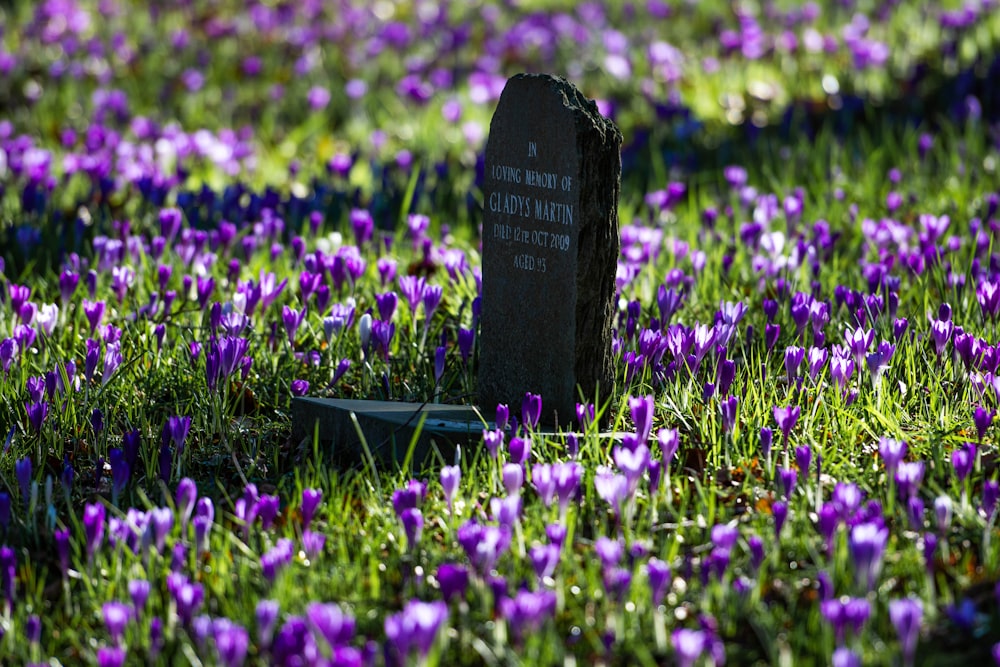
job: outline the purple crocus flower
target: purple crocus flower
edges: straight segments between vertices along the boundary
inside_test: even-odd
[[[397,516],[401,516],[403,510],[418,507],[423,501],[426,495],[426,484],[416,479],[411,479],[405,487],[395,490],[392,495],[392,505]]]
[[[301,544],[302,542],[302,549],[309,558],[316,558],[322,553],[326,542],[326,535],[323,533],[315,532],[305,528],[302,533]]]
[[[265,648],[270,647],[277,621],[280,608],[278,601],[265,599],[259,601],[256,606],[255,615],[258,643]]]
[[[507,427],[509,420],[509,407],[505,404],[498,404],[496,408],[495,423],[496,429],[502,433]]]
[[[739,531],[735,526],[728,524],[715,524],[711,530],[711,540],[713,545],[718,549],[729,552],[736,543],[739,537]]]
[[[860,656],[850,649],[842,646],[835,650],[831,657],[831,667],[862,667],[862,661]]]
[[[407,275],[399,278],[399,284],[400,290],[410,306],[411,313],[415,314],[418,307],[422,300],[427,287],[425,278],[411,275]]]
[[[355,238],[356,245],[360,247],[372,238],[374,229],[374,221],[370,212],[364,209],[353,209],[350,214],[350,222]]]
[[[996,410],[987,410],[981,406],[975,406],[973,414],[973,419],[977,434],[978,441],[981,443],[986,432],[992,423],[996,413]]]
[[[116,601],[105,602],[102,608],[102,614],[105,626],[109,634],[114,645],[119,646],[124,633],[125,629],[132,616],[132,608],[128,605],[124,603]]]
[[[678,667],[692,667],[704,653],[708,643],[706,633],[700,630],[692,630],[685,628],[680,628],[673,631],[671,638],[677,661]]]
[[[121,364],[123,360],[120,350],[120,342],[107,343],[104,358],[104,364],[102,374],[102,386],[106,385],[110,380],[114,373]]]
[[[217,618],[212,625],[212,635],[214,639],[219,662],[225,667],[240,667],[244,664],[249,645],[249,634],[245,628],[224,618]]]
[[[777,324],[767,323],[765,326],[765,344],[769,354],[777,343],[777,342],[780,335],[781,327]]]
[[[624,552],[624,545],[620,539],[613,540],[605,536],[601,536],[594,542],[594,550],[598,556],[604,569],[606,569],[618,564],[623,556]]]
[[[412,507],[404,510],[400,513],[399,517],[404,529],[407,541],[408,548],[412,550],[415,549],[420,540],[422,533],[424,522],[423,515],[419,508]]]
[[[939,534],[944,535],[950,527],[953,514],[953,503],[949,495],[940,495],[934,499],[934,510]]]
[[[641,397],[629,397],[629,406],[632,418],[636,428],[636,438],[638,442],[645,443],[648,439],[652,430],[652,426],[654,407],[654,397],[650,395]]]
[[[191,416],[170,416],[164,426],[163,439],[172,442],[179,456],[183,453],[191,423]]]
[[[805,356],[805,349],[797,346],[790,346],[785,348],[784,362],[788,382],[791,386],[798,374],[798,370]]]
[[[886,469],[886,475],[893,477],[900,463],[905,456],[907,451],[907,446],[906,442],[886,437],[882,437],[879,441],[878,450]]]
[[[47,416],[49,406],[46,401],[39,401],[37,402],[26,402],[25,405],[26,412],[30,426],[35,433],[40,433],[43,424]]]
[[[305,319],[307,312],[306,306],[300,312],[285,305],[282,310],[282,322],[288,338],[289,344],[294,346],[296,332]]]
[[[348,644],[353,640],[355,633],[355,619],[341,609],[339,605],[332,603],[311,602],[306,607],[306,619],[315,636],[323,639],[332,649]]]
[[[540,581],[552,576],[559,562],[560,556],[560,549],[557,545],[551,544],[534,545],[529,551],[529,557],[536,575]]]
[[[125,664],[126,654],[125,648],[117,646],[101,647],[97,650],[96,656],[96,660],[98,667],[121,667]]]
[[[260,561],[263,576],[269,583],[273,583],[278,574],[288,565],[291,563],[294,553],[292,540],[285,538],[280,538],[276,545],[262,555]]]
[[[6,611],[12,609],[15,596],[16,578],[16,552],[12,548],[5,546],[0,546],[0,590],[6,603],[7,607]]]
[[[906,498],[914,496],[918,490],[922,482],[924,471],[924,463],[921,461],[903,462],[898,465],[895,475],[895,479],[898,492],[901,498]]]
[[[508,444],[509,458],[510,462],[520,465],[524,465],[530,459],[532,442],[530,438],[513,437]]]
[[[879,385],[881,377],[885,370],[889,368],[889,363],[895,351],[895,346],[887,342],[883,341],[873,353],[867,355],[866,360],[874,385]]]
[[[793,493],[799,476],[795,470],[788,468],[779,468],[778,474],[786,498],[791,499]]]
[[[923,500],[916,496],[910,496],[906,502],[906,508],[908,519],[913,530],[923,530],[924,524],[924,516],[925,506]]]
[[[197,502],[193,523],[195,531],[195,543],[198,553],[205,553],[209,551],[209,540],[214,518],[214,508],[210,498],[204,497]]]
[[[832,495],[830,504],[837,509],[838,518],[845,523],[850,522],[854,517],[864,498],[863,493],[855,483],[839,482],[835,486]]]
[[[830,372],[831,377],[836,385],[842,392],[846,392],[847,385],[851,378],[855,369],[855,361],[848,357],[834,355],[831,361]]]
[[[375,299],[380,319],[387,322],[391,321],[397,308],[398,300],[397,294],[392,291],[375,295]]]
[[[175,603],[178,616],[184,625],[189,625],[204,601],[204,588],[200,583],[192,582],[182,574],[175,573],[168,575],[167,582],[168,591]]]
[[[901,340],[905,333],[908,327],[908,322],[907,318],[898,318],[894,320],[893,327],[893,337],[897,342]]]
[[[820,608],[822,617],[833,626],[837,643],[841,644],[848,629],[858,634],[870,616],[871,610],[869,602],[863,598],[853,598],[844,596],[840,598],[831,598],[821,601]]]
[[[961,484],[972,471],[976,458],[977,448],[973,443],[965,443],[962,447],[955,449],[951,454],[951,460],[956,476]]]
[[[829,352],[825,348],[811,347],[808,352],[807,362],[809,375],[811,380],[815,381],[818,377],[829,357]]]
[[[725,359],[719,363],[717,376],[718,392],[722,395],[727,395],[731,387],[732,383],[735,378],[736,366],[734,361],[730,359]]]
[[[881,569],[882,559],[888,539],[888,531],[885,526],[875,522],[866,522],[854,526],[849,533],[848,542],[852,560],[855,570],[855,580],[858,587],[865,586],[868,591],[873,589]]]
[[[739,399],[735,396],[730,396],[720,401],[720,408],[723,432],[731,433],[735,426],[737,420]]]
[[[920,598],[911,597],[902,599],[892,600],[889,604],[889,613],[891,621],[897,633],[902,650],[904,667],[911,667],[914,663],[916,648],[919,637],[920,627],[923,611],[923,606]]]
[[[29,504],[33,470],[32,462],[30,457],[24,457],[15,461],[15,474],[25,506]]]
[[[435,348],[434,361],[434,377],[436,386],[440,386],[441,379],[443,376],[445,368],[446,354],[446,348],[443,346],[439,346]]]
[[[594,479],[594,488],[599,497],[611,506],[616,515],[620,515],[622,504],[628,494],[628,481],[625,475],[617,474],[611,469],[604,466],[598,466]]]
[[[87,503],[84,508],[83,521],[85,537],[85,543],[88,560],[92,560],[93,556],[100,547],[103,540],[105,528],[105,510],[103,505],[98,503],[91,504]]]
[[[469,571],[463,566],[450,563],[444,563],[438,568],[436,576],[441,588],[442,595],[446,603],[455,598],[464,599],[469,582]]]
[[[774,527],[776,540],[780,540],[781,532],[789,511],[788,504],[782,501],[773,502],[772,509],[772,514],[774,518]]]
[[[997,506],[998,499],[1000,499],[1000,482],[993,480],[985,480],[983,484],[982,495],[982,509],[983,513],[988,520],[991,519],[994,512]]]
[[[519,641],[530,633],[538,631],[547,619],[554,615],[557,601],[555,593],[551,591],[543,591],[533,592],[525,590],[519,590],[513,598],[504,598],[500,604],[500,613],[507,623],[515,640]]]
[[[509,495],[515,495],[519,493],[523,485],[524,479],[524,467],[516,463],[507,463],[503,466],[501,474],[504,488]]]
[[[874,330],[865,331],[862,326],[853,330],[849,329],[845,331],[845,341],[849,351],[853,358],[856,367],[860,367],[865,360],[869,348],[874,340],[875,333]]]
[[[523,505],[522,500],[519,494],[514,494],[503,498],[495,497],[490,499],[490,508],[492,517],[502,526],[512,528],[516,525],[520,518]]]
[[[385,632],[390,645],[400,657],[405,658],[415,649],[422,660],[430,651],[438,634],[448,617],[448,606],[442,601],[425,602],[418,600],[410,600],[401,612],[388,616],[384,624]]]
[[[579,484],[583,474],[583,466],[574,461],[557,463],[553,465],[552,475],[555,485],[555,491],[559,501],[560,516],[565,516],[569,504],[576,495],[579,488]]]
[[[141,617],[146,605],[151,589],[151,585],[149,581],[144,579],[134,579],[129,581],[128,586],[129,595],[132,602],[131,610],[136,618]]]
[[[976,296],[981,308],[984,317],[995,318],[1000,308],[1000,283],[995,283],[988,280],[984,280],[976,287]]]
[[[457,334],[457,339],[460,355],[464,364],[468,365],[473,350],[475,339],[475,330],[460,327]],[[497,423],[499,429],[499,420]]]
[[[539,463],[532,466],[531,471],[531,480],[532,484],[538,493],[542,502],[546,507],[550,506],[555,495],[556,488],[552,465]]]
[[[776,422],[783,435],[783,440],[787,448],[787,445],[790,433],[794,427],[800,414],[800,408],[797,406],[791,406],[781,407],[775,406],[773,409],[773,414]]]
[[[955,327],[953,322],[949,320],[933,320],[931,323],[931,337],[934,343],[936,356],[941,357],[951,337]]]
[[[187,525],[193,512],[197,498],[197,488],[196,483],[191,479],[186,477],[179,480],[175,496],[175,504],[180,514],[181,520],[182,532],[186,533]]]
[[[105,301],[92,302],[84,298],[82,303],[85,316],[90,325],[91,336],[95,333],[96,329],[104,315],[105,309]]]
[[[525,426],[533,430],[537,428],[542,412],[542,398],[539,394],[526,393],[522,403],[521,419]]]
[[[457,540],[463,548],[472,564],[481,575],[489,574],[500,555],[506,551],[510,544],[511,531],[509,526],[482,526],[472,519],[460,526],[457,532]]]
[[[679,435],[677,429],[660,429],[657,433],[657,438],[662,454],[662,458],[664,465],[669,465],[678,450],[679,444]]]
[[[662,465],[659,460],[651,458],[647,466],[647,472],[648,476],[650,493],[654,496],[658,491],[661,477]]]
[[[9,374],[9,371],[18,350],[18,342],[13,338],[5,338],[0,341],[0,367],[2,367],[5,377]]]
[[[112,448],[109,452],[109,459],[112,476],[112,503],[118,505],[118,499],[127,485],[131,472],[128,462],[122,449],[118,448]]]
[[[459,466],[443,466],[440,475],[440,481],[449,512],[452,511],[453,500],[460,484],[461,478],[461,470]]]
[[[769,427],[762,427],[759,432],[759,437],[761,452],[766,459],[770,462],[770,456],[773,440],[773,430]]]
[[[645,445],[638,445],[633,451],[623,446],[614,446],[613,451],[613,457],[616,465],[627,478],[627,494],[630,496],[634,494],[642,477],[650,462],[650,451]]]
[[[371,323],[371,337],[376,345],[376,351],[385,359],[389,358],[391,344],[396,328],[395,323],[386,322],[379,320],[373,320]]]
[[[747,538],[747,542],[750,553],[750,559],[751,567],[755,570],[759,569],[765,558],[764,545],[762,538],[758,535],[752,534]]]
[[[432,318],[442,299],[443,293],[443,289],[441,285],[427,284],[424,289],[421,297],[421,301],[424,306],[425,318],[424,327],[429,328]]]
[[[496,459],[500,449],[504,442],[504,430],[499,427],[495,430],[483,429],[483,436],[484,444],[491,458]]]
[[[654,557],[649,559],[646,566],[647,575],[651,591],[652,601],[654,607],[659,607],[670,587],[672,579],[671,570],[668,564]]]
[[[260,518],[263,530],[268,530],[279,513],[280,505],[280,499],[278,495],[262,495],[259,499],[256,505],[256,516]]]
[[[810,445],[804,445],[796,447],[794,451],[796,463],[799,471],[799,482],[804,485],[807,479],[812,458],[812,451]]]

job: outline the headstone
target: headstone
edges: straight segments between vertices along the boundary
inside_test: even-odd
[[[478,386],[479,408],[490,417],[499,402],[518,409],[526,392],[542,395],[542,424],[569,426],[581,395],[590,401],[610,394],[613,378],[611,344],[616,264],[619,252],[617,209],[620,186],[620,130],[570,82],[556,76],[519,74],[507,81],[492,120],[485,158],[481,332]]]

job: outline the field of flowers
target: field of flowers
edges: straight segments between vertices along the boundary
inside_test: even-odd
[[[995,423],[1000,390],[1000,7],[995,0],[932,2],[637,1],[624,3],[257,0],[6,0],[0,14],[0,664],[403,665],[751,665],[931,665],[1000,663],[1000,476]],[[475,403],[480,282],[483,156],[490,118],[507,76],[523,71],[563,74],[594,99],[624,132],[615,387],[595,405],[578,405],[575,433],[537,432],[538,396],[497,411],[477,444],[450,458],[388,466],[368,457],[336,464],[317,442],[290,439],[292,396]],[[599,437],[601,421],[624,436]]]

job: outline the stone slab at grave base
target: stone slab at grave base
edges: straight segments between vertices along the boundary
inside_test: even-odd
[[[422,418],[424,422],[414,448],[412,463],[417,469],[430,460],[431,454],[437,449],[447,465],[453,463],[456,445],[466,449],[462,456],[471,458],[482,444],[483,428],[494,428],[494,423],[483,418],[475,406],[450,405],[366,400],[332,399],[304,397],[292,399],[293,443],[311,443],[314,433],[318,433],[318,440],[323,450],[331,453],[334,463],[343,467],[364,466],[366,461],[361,439],[351,415],[355,415],[361,431],[376,461],[382,464],[403,463]],[[597,436],[609,446],[620,441],[625,434],[621,432],[602,432]],[[535,432],[535,438],[557,437],[557,433],[545,429]]]
[[[358,426],[374,458],[381,463],[403,462],[415,434],[420,430],[411,460],[416,467],[427,461],[436,447],[448,465],[454,460],[455,446],[481,441],[483,428],[492,424],[483,420],[475,407],[468,406],[365,400],[331,399],[303,397],[292,399],[293,443],[310,442],[317,431],[320,444],[327,451],[331,451],[335,462],[346,466],[365,465],[364,447],[358,432]],[[357,427],[352,418],[352,413],[357,417]]]

